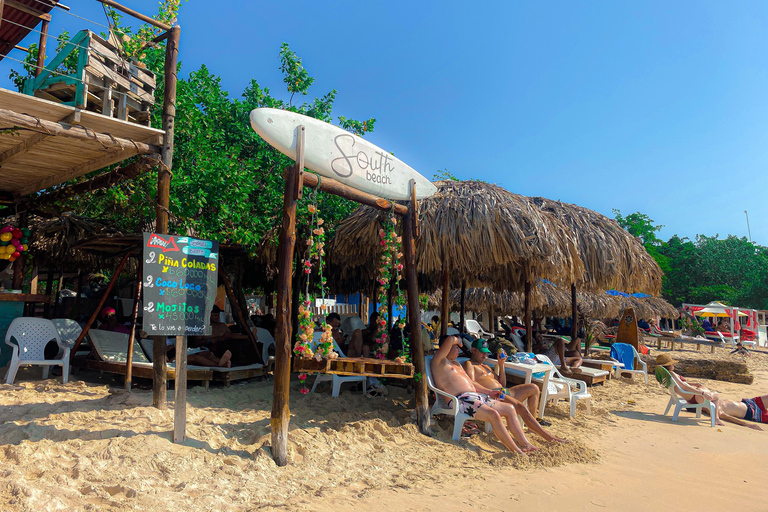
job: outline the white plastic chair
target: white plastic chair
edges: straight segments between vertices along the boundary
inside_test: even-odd
[[[586,400],[587,414],[591,414],[591,395],[588,390],[586,382],[576,379],[563,376],[549,358],[544,355],[537,355],[536,357],[553,365],[555,368],[549,382],[554,384],[558,389],[558,393],[548,395],[548,402],[553,401],[555,406],[560,399],[568,399],[570,406],[570,416],[575,418],[577,402],[580,400]],[[574,386],[579,390],[573,390]],[[603,375],[607,375],[606,371]]]
[[[5,343],[13,348],[13,355],[7,372],[6,383],[11,385],[21,364],[43,366],[43,379],[47,379],[49,366],[53,365],[62,366],[62,382],[67,384],[69,375],[69,365],[70,347],[63,343],[55,326],[51,320],[31,317],[20,317],[13,320],[6,334]],[[54,339],[63,352],[61,359],[45,359],[44,352],[46,345]]]
[[[257,334],[257,338],[262,344],[262,361],[267,372],[271,371],[275,362],[275,356],[269,355],[269,348],[273,347],[277,344],[269,331],[263,328],[258,327],[256,328]]]
[[[615,378],[619,378],[622,373],[638,374],[642,374],[645,380],[645,384],[648,384],[647,363],[642,360],[634,346],[627,344],[633,349],[635,365],[634,364],[635,368],[638,368],[638,364],[641,369],[634,369],[630,370],[625,368],[619,367],[617,364],[614,369],[615,373]],[[614,359],[611,360],[618,362]]]
[[[470,319],[465,319],[465,327],[470,335],[480,338],[494,338],[495,335],[489,332],[485,331],[482,327],[476,320]]]
[[[452,437],[453,441],[460,441],[463,426],[466,421],[473,420],[470,416],[459,411],[458,401],[455,396],[441,390],[436,387],[433,380],[431,372],[431,364],[433,356],[425,356],[426,377],[428,388],[435,394],[435,401],[431,409],[431,416],[438,414],[445,414],[454,416],[454,427]],[[490,424],[485,422],[485,432],[490,432],[491,428]]]
[[[696,411],[696,418],[700,418],[703,408],[710,410],[711,423],[711,427],[715,427],[715,415],[711,413],[712,409],[712,405],[710,401],[706,399],[700,404],[692,404],[677,394],[683,392],[676,378],[665,368],[661,366],[657,366],[655,371],[656,379],[670,391],[670,399],[665,410],[664,415],[666,416],[673,404],[675,405],[672,420],[677,422],[681,409],[692,409]],[[686,391],[685,393],[704,397],[702,393]]]
[[[311,391],[314,392],[318,384],[322,382],[332,382],[332,397],[339,397],[341,385],[347,383],[362,382],[363,395],[367,393],[367,376],[343,376],[332,374],[327,374],[319,373],[317,375]],[[312,349],[315,351],[323,332],[315,332],[313,338]],[[334,349],[339,355],[342,358],[346,357],[334,339]]]
[[[78,322],[72,319],[60,318],[51,320],[56,328],[62,343],[72,348],[78,337],[82,331],[82,328]]]

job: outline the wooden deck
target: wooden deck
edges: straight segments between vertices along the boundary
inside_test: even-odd
[[[0,88],[0,163],[3,179],[0,185],[0,200],[7,202],[53,186],[140,154],[149,155],[159,155],[164,131],[153,128]]]
[[[383,378],[412,378],[414,374],[414,366],[409,363],[399,363],[394,361],[369,358],[343,358],[318,360],[295,357],[293,361],[293,372],[310,373],[321,373],[351,376],[365,376]]]

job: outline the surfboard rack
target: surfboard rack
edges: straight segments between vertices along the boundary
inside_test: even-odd
[[[363,376],[383,378],[397,378],[404,379],[414,377],[414,366],[409,363],[399,363],[395,361],[369,358],[348,358],[326,359],[319,361],[313,358],[303,358],[295,357],[293,361],[293,371],[303,373],[321,373],[348,376]]]

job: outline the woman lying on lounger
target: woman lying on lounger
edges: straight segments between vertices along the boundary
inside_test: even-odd
[[[204,348],[188,348],[187,355],[187,365],[214,367],[222,367],[231,368],[231,360],[232,354],[228,349],[222,354],[221,358],[217,358],[212,352]],[[169,345],[166,355],[169,362],[175,358],[176,350],[174,345]]]

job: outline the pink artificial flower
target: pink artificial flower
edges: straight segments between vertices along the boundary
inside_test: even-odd
[[[320,217],[317,221],[317,225],[320,226],[324,223],[324,220],[321,218]]]
[[[306,380],[307,376],[307,374],[306,373],[302,373],[298,375],[298,378],[301,380]]]
[[[317,209],[315,205],[309,205],[308,207],[308,211],[311,213],[316,213],[317,211]]]
[[[302,387],[300,390],[301,394],[305,395],[309,393],[309,389],[305,387]]]
[[[400,271],[403,269],[403,264],[398,264],[397,266],[397,270]]]
[[[386,244],[386,243],[383,239],[380,243],[381,246],[385,246]]]
[[[311,273],[311,269],[306,269],[305,272],[306,274],[310,274]]]

